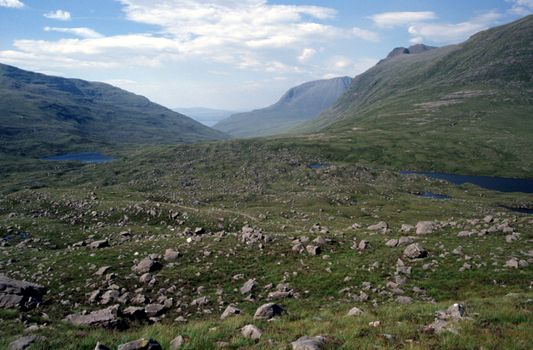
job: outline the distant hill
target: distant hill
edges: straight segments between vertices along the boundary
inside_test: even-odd
[[[223,133],[209,128],[185,116],[151,102],[146,98],[103,83],[49,76],[19,69],[15,67],[0,64],[0,152],[15,155],[22,155],[26,154],[38,156],[47,155],[74,149],[87,149],[101,146],[108,147],[123,145],[174,143],[188,143],[226,138]]]
[[[436,49],[436,47],[424,45],[425,44],[417,44],[411,46],[407,48],[403,47],[399,47],[394,49],[388,54],[387,59],[389,59],[397,56],[409,54],[418,54],[435,49]]]
[[[173,108],[173,110],[177,112],[187,116],[205,125],[211,127],[217,123],[229,117],[234,114],[239,113],[239,111],[233,111],[214,109],[201,107],[181,108]]]
[[[267,108],[255,110],[250,112],[236,114],[216,124],[213,128],[237,137],[247,137],[272,135],[281,133],[304,121],[312,119],[331,106],[350,86],[352,79],[347,76],[338,78],[308,82],[293,88],[286,92],[277,103]]]
[[[469,159],[482,158],[491,159],[497,164],[526,169],[525,163],[533,161],[533,101],[533,16],[529,16],[515,22],[478,33],[462,44],[429,50],[416,54],[395,54],[355,78],[349,90],[327,111],[317,118],[294,128],[294,132],[319,132],[360,142],[357,148],[352,141],[352,155],[361,157],[365,152],[369,154],[369,160],[378,160],[391,164],[424,164],[426,169],[447,167],[445,162],[455,163],[455,159],[464,159],[468,153]]]

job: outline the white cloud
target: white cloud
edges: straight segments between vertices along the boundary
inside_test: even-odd
[[[59,9],[59,10],[49,12],[44,14],[44,17],[51,19],[59,20],[63,21],[67,21],[71,19],[71,15],[70,12]]]
[[[49,27],[45,30],[76,35],[82,39],[61,39],[56,41],[34,40],[16,40],[13,45],[17,51],[0,51],[0,60],[12,60],[15,55],[27,61],[34,59],[59,65],[69,62],[68,70],[74,68],[78,62],[83,68],[90,62],[95,65],[116,67],[124,64],[157,66],[170,61],[180,61],[186,59],[223,63],[241,69],[270,72],[298,72],[302,70],[292,54],[284,54],[283,50],[293,52],[317,45],[326,45],[332,42],[356,38],[369,41],[379,41],[377,33],[360,28],[344,28],[321,22],[336,17],[336,11],[330,8],[317,6],[269,4],[266,0],[211,0],[207,1],[185,0],[118,0],[122,5],[126,18],[131,21],[158,26],[161,30],[156,34],[143,33],[109,36],[103,36],[89,28],[63,28]]]
[[[311,48],[304,48],[301,53],[298,57],[298,60],[302,62],[305,62],[309,60],[313,57],[314,57],[317,52],[315,49]]]
[[[525,16],[530,14],[533,13],[533,0],[505,0],[513,4],[509,12],[516,15]]]
[[[370,17],[377,26],[382,27],[391,27],[407,25],[419,22],[436,19],[437,17],[435,13],[430,11],[421,11],[419,12],[387,12],[376,14]]]
[[[83,38],[98,38],[102,37],[102,35],[92,29],[84,27],[66,28],[50,27],[46,27],[45,26],[44,31],[51,32],[56,32],[72,34]]]
[[[494,12],[487,12],[487,13],[474,17],[468,21],[457,23],[421,23],[410,26],[408,30],[415,42],[427,41],[444,44],[461,42],[479,31],[486,29],[495,24],[498,19],[501,18],[501,14]]]
[[[354,76],[364,72],[375,65],[379,60],[372,58],[361,58],[355,61],[347,57],[343,56],[336,56],[329,60],[328,67],[330,70],[328,73],[323,75],[323,78],[328,78],[335,77],[343,75],[348,76]]]
[[[20,8],[24,7],[24,5],[21,1],[17,0],[0,0],[0,7],[15,8]]]

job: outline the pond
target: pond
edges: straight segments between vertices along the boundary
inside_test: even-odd
[[[466,183],[470,183],[486,189],[502,192],[512,192],[533,193],[533,180],[527,179],[481,176],[475,176],[451,174],[442,173],[424,172],[402,171],[401,175],[422,175],[430,178],[444,180],[456,185],[461,185]]]
[[[529,208],[521,207],[517,207],[501,206],[504,208],[511,211],[519,213],[528,214],[529,214],[533,215],[533,209]]]
[[[83,163],[92,164],[98,164],[110,162],[114,160],[114,158],[106,156],[100,153],[96,152],[82,152],[80,153],[71,153],[60,155],[53,156],[42,158],[42,160],[59,161],[78,161]]]
[[[325,168],[329,166],[329,164],[321,163],[313,163],[308,165],[308,168],[313,169],[318,169]]]

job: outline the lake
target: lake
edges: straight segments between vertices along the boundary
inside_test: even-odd
[[[418,193],[417,196],[422,198],[437,199],[439,200],[450,199],[451,197],[447,195],[441,194],[426,191],[424,192]]]
[[[109,157],[97,152],[82,152],[78,153],[72,153],[60,155],[53,156],[42,158],[42,160],[59,161],[78,161],[83,163],[92,164],[98,164],[110,162],[114,160],[114,158]]]
[[[425,172],[401,171],[401,175],[422,175],[430,178],[444,180],[456,185],[461,185],[466,183],[470,183],[486,189],[502,192],[512,192],[533,193],[533,180],[527,179],[506,178],[502,177],[476,176],[462,175],[441,173]]]

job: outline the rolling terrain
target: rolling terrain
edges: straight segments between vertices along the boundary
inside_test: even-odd
[[[229,134],[235,137],[246,137],[265,136],[283,133],[292,127],[304,121],[314,118],[327,109],[347,90],[351,82],[351,78],[347,77],[342,77],[326,80],[312,81],[293,88],[286,92],[277,103],[264,109],[260,109],[249,112],[236,114],[228,118],[217,123],[214,128]]]
[[[49,76],[22,70],[8,65],[0,65],[0,152],[11,156],[20,155],[45,156],[68,150],[85,149],[93,150],[103,147],[116,147],[128,145],[174,143],[187,143],[223,139],[225,135],[209,128],[185,116],[151,102],[147,98],[133,94],[107,84]]]
[[[533,178],[532,81],[532,16],[476,35],[463,44],[416,53],[394,55],[356,78],[348,91],[328,112],[296,129],[295,135],[170,145],[149,133],[132,138],[142,146],[130,147],[106,138],[107,132],[91,138],[91,145],[107,144],[115,161],[99,164],[51,161],[19,156],[16,147],[38,155],[39,147],[54,148],[40,139],[1,135],[4,152],[11,151],[9,158],[0,161],[0,348],[20,349],[29,344],[31,350],[58,349],[173,349],[199,350],[229,349],[331,350],[374,349],[499,349],[530,350],[533,343],[533,215],[511,209],[533,208],[531,193],[491,191],[469,184],[457,185],[416,175],[402,175],[399,170],[414,169]],[[25,106],[11,106],[7,97],[0,97],[2,110],[13,109],[49,127],[51,141],[63,146],[65,135],[75,135],[80,122],[71,119],[82,114],[70,113],[65,125],[56,112],[38,117],[43,109],[26,94]],[[133,98],[141,110],[162,108],[124,92],[110,88],[131,111]],[[77,97],[73,86],[51,89],[64,100],[87,103],[87,92],[74,83],[84,97]],[[99,103],[116,98],[101,96],[97,105],[124,111],[127,107]],[[214,140],[224,135],[201,126]],[[18,97],[20,90],[12,88],[6,91]]]

